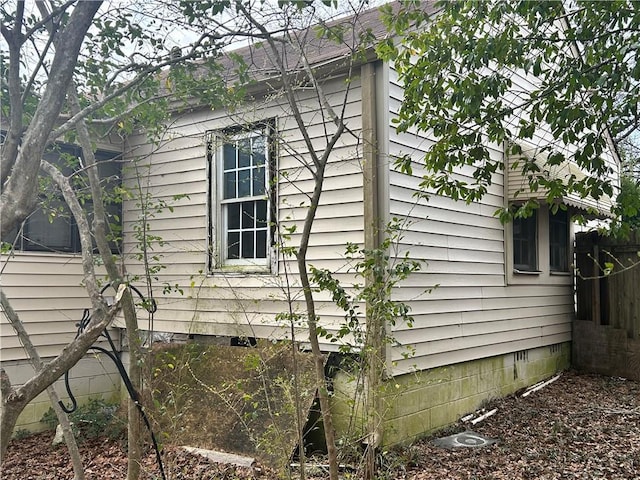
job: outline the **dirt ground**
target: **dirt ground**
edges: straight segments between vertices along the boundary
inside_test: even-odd
[[[566,372],[555,382],[525,398],[517,395],[491,402],[487,408],[498,408],[497,413],[473,427],[473,432],[499,440],[497,444],[481,448],[444,449],[431,444],[432,436],[404,449],[381,453],[379,479],[394,479],[640,479],[640,384],[622,379]],[[65,447],[50,447],[52,434],[45,433],[13,441],[0,475],[3,480],[40,480],[73,478]],[[203,459],[188,454],[173,446],[166,446],[163,454],[167,478],[177,480],[255,478],[276,479],[278,474],[264,467],[242,469],[210,463]],[[87,479],[124,479],[126,475],[126,456],[119,442],[99,440],[82,445]],[[143,461],[144,479],[160,478],[151,452]],[[469,429],[467,425],[457,424],[438,436]],[[323,478],[322,469],[316,468],[309,472],[316,478]],[[345,471],[344,478],[359,478],[357,471]]]

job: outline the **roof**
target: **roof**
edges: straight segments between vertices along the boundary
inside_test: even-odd
[[[341,28],[343,35],[341,42],[318,35],[317,24],[303,29],[287,31],[287,35],[292,36],[291,41],[278,41],[281,48],[279,59],[276,59],[272,50],[265,41],[255,41],[249,45],[226,52],[216,59],[223,68],[225,81],[232,82],[238,78],[236,57],[242,58],[248,67],[250,79],[263,85],[267,81],[272,88],[281,76],[278,60],[282,60],[286,69],[290,73],[302,72],[305,67],[300,52],[303,48],[308,65],[322,76],[340,73],[344,73],[349,66],[358,65],[378,60],[374,48],[378,41],[390,35],[381,18],[381,12],[379,6],[355,14],[327,22],[326,26],[332,28]],[[421,7],[428,11],[435,11],[433,0],[422,2]],[[395,0],[391,5],[396,11],[401,5]],[[284,37],[280,35],[272,37],[277,41]]]
[[[318,24],[305,29],[289,32],[292,38],[290,42],[281,42],[282,48],[280,54],[288,71],[294,71],[304,68],[300,53],[294,46],[295,42],[303,47],[306,59],[310,66],[317,67],[350,57],[358,47],[365,35],[370,33],[370,39],[379,39],[387,36],[387,31],[380,17],[379,8],[375,8],[327,23],[327,27],[334,28],[341,28],[344,36],[342,42],[320,37],[317,32]],[[264,76],[279,75],[280,71],[273,57],[273,53],[262,41],[230,52],[242,57],[250,67],[252,71],[259,72]],[[372,49],[373,43],[369,41],[365,43],[368,50]]]
[[[317,78],[327,78],[332,76],[348,74],[350,69],[378,60],[375,47],[379,41],[393,35],[389,32],[382,19],[380,6],[327,22],[324,26],[332,28],[342,27],[343,38],[339,41],[319,34],[318,29],[319,23],[305,28],[288,30],[280,34],[273,33],[272,37],[282,49],[276,58],[272,49],[264,39],[239,48],[221,52],[190,64],[195,69],[191,73],[197,81],[206,80],[206,88],[208,92],[217,80],[227,87],[233,86],[237,82],[242,84],[243,94],[249,97],[263,94],[281,87],[283,78],[277,62],[282,61],[291,81],[295,84],[297,79],[303,87],[308,83],[309,77],[304,71],[305,66],[299,50],[304,49],[306,61]],[[172,108],[176,111],[192,110],[210,106],[210,100],[205,100],[194,94],[193,88],[198,86],[191,85],[186,103],[184,98],[173,103]],[[436,12],[435,0],[425,0],[418,5],[428,13]],[[241,72],[238,57],[246,63],[247,71],[243,73],[243,81],[238,82]],[[164,94],[171,96],[172,82],[160,82],[164,87]],[[389,3],[394,11],[400,10],[401,5],[397,0]],[[159,75],[161,80],[169,76],[171,69],[167,69]],[[285,34],[293,38],[289,41],[282,41]]]
[[[551,152],[545,151],[532,143],[520,139],[517,143],[521,146],[522,150],[521,154],[507,154],[508,165],[508,192],[509,200],[515,202],[533,198],[542,201],[547,201],[548,190],[541,188],[533,193],[530,189],[528,175],[524,174],[521,159],[532,160],[540,171],[535,175],[543,176],[549,179],[560,179],[566,182],[570,178],[580,181],[587,177],[589,173],[581,169],[575,162],[568,159],[557,165],[548,163],[548,159]],[[563,195],[559,200],[564,204],[583,211],[592,215],[596,210],[601,218],[613,216],[611,209],[613,201],[608,195],[603,195],[599,200],[589,197],[582,197],[577,193],[573,192]],[[569,147],[564,147],[565,154],[571,154]],[[515,169],[514,164],[519,164]]]

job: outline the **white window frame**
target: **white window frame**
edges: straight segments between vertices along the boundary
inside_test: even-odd
[[[273,225],[275,213],[273,207],[277,192],[272,184],[272,171],[275,167],[274,149],[272,144],[273,134],[273,126],[271,122],[265,122],[258,125],[254,125],[243,128],[237,128],[224,131],[209,132],[207,140],[210,173],[209,180],[211,190],[210,227],[211,254],[210,263],[210,271],[215,271],[258,273],[273,273],[277,264],[277,252],[275,248],[273,238],[274,232]],[[259,135],[264,136],[265,140],[265,176],[264,180],[265,194],[259,195],[251,194],[247,196],[224,198],[224,145],[231,141],[236,141],[255,137]],[[253,232],[266,231],[266,256],[258,258],[228,258],[228,222],[226,212],[229,205],[240,204],[240,218],[238,222],[242,222],[242,202],[256,202],[261,200],[266,200],[266,227],[254,227]],[[236,164],[234,171],[247,170],[247,167],[240,167]],[[241,236],[243,229],[241,224],[238,230]],[[255,169],[255,165],[250,165],[249,170]],[[254,255],[256,247],[254,236]],[[252,231],[250,227],[243,231]]]
[[[572,283],[572,274],[570,270],[566,272],[552,270],[550,264],[550,210],[546,205],[542,205],[536,210],[537,224],[537,243],[536,247],[537,261],[537,269],[532,271],[520,270],[516,269],[514,265],[513,222],[505,224],[505,249],[506,283],[510,285],[567,285]],[[572,211],[568,211],[568,251],[569,265],[573,254],[573,226],[570,220]]]

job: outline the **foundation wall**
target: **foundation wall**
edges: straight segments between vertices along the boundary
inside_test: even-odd
[[[84,358],[70,370],[69,381],[73,394],[80,405],[92,398],[100,398],[111,401],[118,401],[121,382],[116,368],[112,361],[103,355],[92,355]],[[46,391],[36,397],[24,410],[20,416],[14,431],[23,430],[34,432],[45,430],[46,426],[39,421],[47,410],[52,406]],[[34,375],[34,369],[28,361],[24,360],[2,362],[2,366],[5,370],[14,386],[21,385]],[[66,405],[70,406],[69,398],[64,385],[64,377],[61,377],[54,385],[59,396]],[[44,362],[50,361],[45,358]]]
[[[384,385],[383,420],[383,444],[388,445],[410,442],[424,435],[447,426],[459,420],[462,416],[479,408],[488,400],[505,396],[545,379],[570,366],[571,352],[570,341],[546,347],[542,347],[436,368],[395,377]],[[366,414],[360,402],[353,402],[354,395],[363,393],[364,389],[345,375],[338,375],[335,380],[334,411],[338,435],[353,434],[355,424],[362,425]],[[359,406],[356,413],[357,421],[352,421],[353,404]]]

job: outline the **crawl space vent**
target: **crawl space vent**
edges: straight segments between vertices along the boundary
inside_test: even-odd
[[[488,438],[471,431],[466,431],[436,439],[431,442],[438,447],[447,448],[457,448],[461,447],[470,448],[476,448],[483,447],[497,443],[498,439]]]

